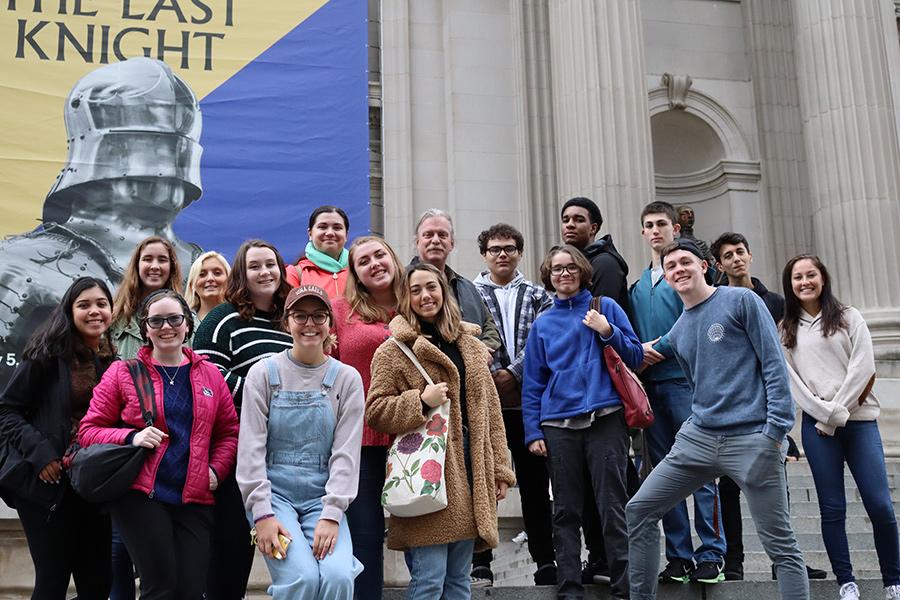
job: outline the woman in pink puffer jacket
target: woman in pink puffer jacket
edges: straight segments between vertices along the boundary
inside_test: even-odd
[[[214,489],[232,470],[236,460],[238,422],[232,397],[217,367],[183,345],[194,329],[191,311],[182,297],[171,290],[159,290],[146,298],[140,312],[140,326],[145,342],[136,359],[144,364],[152,382],[155,418],[152,426],[145,426],[140,401],[126,362],[119,361],[110,366],[94,390],[89,409],[79,428],[79,441],[83,447],[98,443],[131,444],[150,449],[143,466],[127,494],[109,504],[109,512],[140,574],[142,599],[197,598],[204,592],[213,517]]]

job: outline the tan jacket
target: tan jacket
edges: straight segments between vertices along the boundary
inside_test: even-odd
[[[398,315],[389,323],[393,336],[409,346],[435,383],[445,382],[449,385],[450,421],[445,468],[448,507],[435,513],[411,518],[390,517],[388,547],[396,550],[447,543],[476,538],[476,550],[496,547],[499,541],[497,517],[496,484],[503,481],[512,486],[516,479],[511,468],[498,395],[487,365],[483,345],[474,337],[479,328],[464,322],[456,342],[466,367],[466,396],[473,484],[470,492],[465,469],[462,441],[459,374],[450,359],[425,337],[419,336],[405,319]],[[392,341],[386,341],[376,351],[372,364],[372,379],[366,403],[366,420],[373,429],[392,434],[402,434],[425,424],[420,395],[427,383],[414,365]]]

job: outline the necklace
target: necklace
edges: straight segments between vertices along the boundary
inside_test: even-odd
[[[170,377],[168,372],[165,366],[159,365],[162,369],[169,383],[169,385],[173,385],[181,366],[176,367],[174,374]]]

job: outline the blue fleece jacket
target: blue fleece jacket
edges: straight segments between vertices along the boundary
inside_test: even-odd
[[[590,308],[592,296],[588,290],[584,290],[570,299],[561,300],[556,298],[552,307],[541,314],[534,322],[526,344],[522,396],[522,405],[526,445],[544,438],[540,423],[549,420],[566,418],[590,413],[598,409],[622,404],[613,387],[603,361],[602,348],[608,344],[614,348],[629,367],[636,368],[643,361],[643,350],[624,311],[610,298],[602,297],[601,312],[605,315],[613,330],[610,338],[603,338],[581,322]]]
[[[765,305],[756,293],[746,288],[718,287],[708,299],[685,311],[670,331],[670,343],[693,389],[691,422],[715,435],[740,435],[759,431],[780,443],[794,424],[794,406],[789,386],[787,369],[775,325]],[[714,368],[698,368],[709,361],[714,361]]]
[[[683,311],[683,304],[679,296],[662,277],[653,285],[651,269],[647,268],[643,272],[641,278],[630,289],[630,301],[631,321],[641,342],[646,342],[660,338],[653,348],[664,355],[671,354],[669,339],[669,332]],[[641,375],[643,381],[661,381],[675,379],[684,379],[685,375],[676,359],[670,358],[647,368]]]

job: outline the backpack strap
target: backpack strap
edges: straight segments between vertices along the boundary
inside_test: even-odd
[[[141,405],[142,415],[145,424],[148,428],[153,425],[155,418],[155,395],[152,380],[149,372],[145,364],[141,361],[137,359],[130,359],[125,362],[134,383],[137,395]]]
[[[406,344],[398,340],[393,335],[390,339],[397,345],[410,360],[422,375],[429,386],[435,384],[431,378],[412,351]]]

